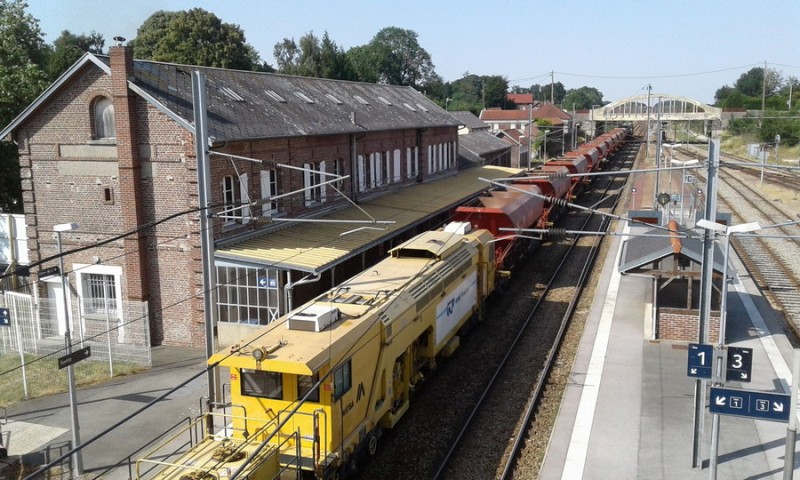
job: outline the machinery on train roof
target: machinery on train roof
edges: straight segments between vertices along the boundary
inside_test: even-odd
[[[528,174],[511,179],[515,189],[494,188],[473,202],[455,209],[454,221],[441,230],[425,232],[390,250],[390,256],[266,326],[260,327],[248,338],[209,359],[209,365],[228,368],[230,375],[230,403],[213,405],[218,411],[206,413],[185,429],[195,439],[188,451],[175,453],[174,441],[181,433],[162,441],[136,462],[136,478],[198,480],[233,478],[266,479],[280,478],[282,472],[295,469],[317,479],[334,479],[354,471],[359,461],[375,453],[383,429],[392,428],[409,408],[411,391],[440,357],[450,356],[460,343],[459,331],[469,322],[480,320],[484,300],[495,291],[497,276],[507,276],[517,258],[533,245],[500,229],[549,226],[563,202],[579,192],[566,173],[585,173],[599,165],[625,139],[616,130],[597,138],[581,149],[599,156],[567,156]]]

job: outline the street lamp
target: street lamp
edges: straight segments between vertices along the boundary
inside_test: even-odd
[[[65,274],[61,241],[61,233],[78,230],[80,226],[76,223],[69,223],[55,225],[52,230],[56,233],[57,247],[61,279],[66,324],[65,335],[65,340],[66,352],[68,356],[72,354],[71,335],[72,322],[70,321],[71,311],[67,294],[68,285],[67,278]],[[80,436],[73,367],[71,363],[67,368],[68,386],[71,416],[73,449],[77,449],[80,443]],[[78,449],[73,455],[72,467],[74,478],[78,478],[83,472],[82,454]]]
[[[717,349],[720,353],[725,343],[724,340],[726,324],[727,286],[728,281],[727,274],[730,244],[730,238],[733,234],[755,232],[763,228],[756,222],[727,226],[701,218],[696,225],[702,228],[715,231],[715,232],[724,233],[726,240],[723,258],[723,280],[721,297],[719,329],[718,336]],[[718,460],[717,455],[719,443],[719,414],[712,414],[712,421],[711,445],[710,460],[710,478],[716,479],[717,466]],[[718,359],[716,363],[717,378],[722,379],[722,362]]]
[[[451,99],[453,98],[447,97],[445,101],[446,105],[446,111],[449,111],[448,108],[449,103],[453,100]]]

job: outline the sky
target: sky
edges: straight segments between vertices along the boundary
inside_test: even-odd
[[[551,77],[568,89],[589,86],[599,89],[607,102],[646,92],[649,84],[653,94],[681,95],[712,104],[717,88],[732,84],[750,68],[767,66],[785,77],[800,77],[800,7],[795,0],[699,0],[515,1],[461,0],[457,2],[429,0],[309,0],[295,1],[249,0],[172,0],[28,0],[28,13],[38,20],[46,42],[51,44],[65,29],[75,34],[102,33],[108,48],[116,35],[132,40],[141,24],[157,10],[178,11],[198,7],[214,13],[224,22],[239,25],[248,41],[270,65],[275,66],[272,47],[285,38],[297,39],[309,31],[320,37],[326,32],[344,50],[368,43],[382,28],[395,27],[416,31],[419,44],[431,55],[436,71],[446,81],[453,81],[469,74],[504,76],[512,86],[550,85]]]

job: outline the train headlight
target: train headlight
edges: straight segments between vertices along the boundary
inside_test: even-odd
[[[261,362],[265,357],[266,359],[266,352],[264,348],[260,347],[253,350],[252,355],[256,362]]]

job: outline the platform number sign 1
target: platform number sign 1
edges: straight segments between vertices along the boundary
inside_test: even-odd
[[[0,308],[0,327],[9,327],[11,321],[10,312],[8,308]]]
[[[752,371],[752,357],[753,349],[751,348],[728,346],[727,351],[726,381],[750,382]]]
[[[688,355],[687,376],[697,378],[711,378],[712,373],[713,353],[713,346],[706,344],[689,344]]]

